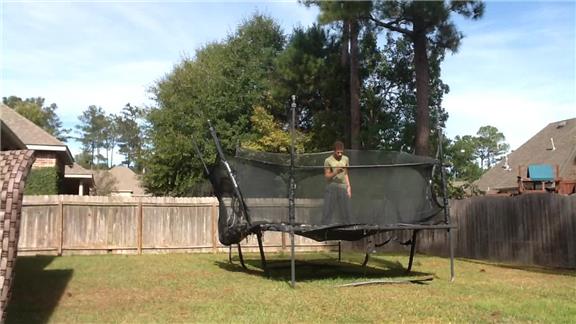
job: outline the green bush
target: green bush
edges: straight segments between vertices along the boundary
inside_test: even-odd
[[[60,178],[57,169],[53,167],[47,167],[45,168],[35,168],[31,170],[26,180],[26,184],[24,193],[27,195],[55,195],[59,193],[60,182]]]

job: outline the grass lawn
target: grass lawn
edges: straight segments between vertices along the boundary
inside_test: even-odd
[[[229,265],[226,254],[179,254],[128,256],[118,255],[52,257],[19,257],[12,299],[8,308],[8,323],[69,322],[106,322],[123,323],[146,322],[416,322],[576,322],[576,271],[555,271],[532,268],[516,268],[463,260],[456,261],[456,282],[449,283],[449,259],[416,255],[412,276],[432,275],[435,280],[420,284],[392,284],[342,288],[337,285],[377,278],[406,278],[403,268],[408,260],[406,255],[375,254],[365,269],[360,266],[363,254],[344,254],[342,262],[338,264],[335,254],[323,253],[305,254],[299,252],[297,267],[297,290],[289,286],[289,255],[268,254],[271,269],[269,277],[263,276],[256,253],[246,255],[249,270],[245,271],[236,262]]]

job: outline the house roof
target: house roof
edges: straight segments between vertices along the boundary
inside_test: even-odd
[[[485,191],[517,187],[517,178],[519,174],[519,166],[523,166],[523,172],[522,176],[526,176],[526,167],[531,164],[545,164],[558,165],[559,169],[559,176],[565,180],[571,179],[576,180],[576,118],[550,123],[544,128],[516,150],[508,155],[508,165],[512,170],[506,170],[505,160],[502,160],[484,174],[476,183],[479,189]]]
[[[26,145],[13,133],[0,118],[0,150],[22,150],[26,149]]]
[[[87,183],[89,187],[94,186],[94,179],[93,172],[84,168],[77,163],[73,163],[73,166],[65,166],[65,173],[64,178],[67,180],[78,180],[85,184]]]
[[[80,177],[78,176],[87,177],[92,177],[93,175],[92,171],[84,168],[77,163],[73,163],[73,165],[71,166],[66,166],[65,171],[65,176],[68,177]]]
[[[116,166],[108,171],[117,179],[116,192],[124,192],[131,191],[134,196],[142,196],[146,194],[142,186],[137,174],[129,168],[125,166]]]
[[[7,127],[18,139],[22,143],[29,149],[40,151],[56,151],[61,157],[66,165],[72,165],[73,159],[68,147],[63,143],[37,125],[19,114],[14,110],[4,104],[0,104],[0,118],[2,122],[2,127]]]

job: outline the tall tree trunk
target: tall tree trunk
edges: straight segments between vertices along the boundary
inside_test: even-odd
[[[429,156],[429,138],[430,134],[429,109],[429,63],[427,55],[427,41],[425,29],[416,22],[414,24],[414,58],[416,78],[416,113],[415,120],[416,124],[415,145],[415,155]]]
[[[350,99],[350,95],[349,76],[344,83],[343,92],[343,96],[342,111],[346,117],[343,122],[344,128],[344,140],[346,147],[351,147],[351,132],[350,123],[347,121],[350,120],[350,111],[349,107]],[[349,49],[349,43],[350,25],[349,20],[345,19],[343,23],[342,35],[340,53],[340,61],[343,71],[349,71],[349,64],[350,60]]]
[[[95,145],[93,140],[91,143],[91,169],[93,169],[94,163],[95,153],[94,155],[95,151]]]
[[[358,22],[355,18],[350,21],[350,102],[351,148],[356,149],[360,149],[360,84],[358,68]]]

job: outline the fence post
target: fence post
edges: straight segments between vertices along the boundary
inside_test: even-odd
[[[59,212],[58,217],[58,252],[58,256],[62,256],[63,252],[64,230],[64,210],[63,197],[61,194],[59,197],[58,208]]]
[[[137,251],[138,255],[142,255],[143,237],[143,209],[142,200],[141,197],[138,201],[137,210]]]
[[[213,201],[211,205],[211,218],[212,222],[211,223],[212,247],[213,253],[217,253],[218,249],[217,232],[217,216],[218,218],[217,211],[217,207],[215,201]]]

